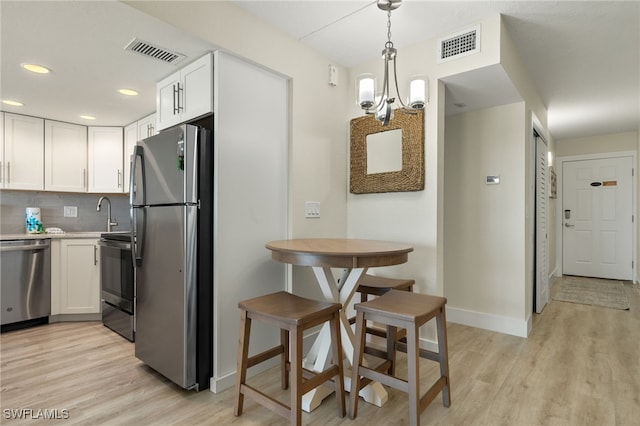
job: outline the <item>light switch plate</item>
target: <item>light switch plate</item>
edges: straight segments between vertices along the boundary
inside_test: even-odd
[[[320,218],[320,202],[312,201],[306,201],[305,204],[305,217],[308,218]]]
[[[64,217],[77,217],[77,206],[64,206]]]

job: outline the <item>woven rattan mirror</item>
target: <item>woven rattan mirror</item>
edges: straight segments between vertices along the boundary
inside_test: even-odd
[[[424,111],[409,113],[399,109],[394,111],[395,116],[385,127],[371,115],[352,119],[350,123],[350,192],[356,194],[373,193],[419,191],[424,189]],[[401,131],[401,150],[402,164],[400,170],[371,173],[367,171],[368,158],[367,141],[367,136],[400,129]]]

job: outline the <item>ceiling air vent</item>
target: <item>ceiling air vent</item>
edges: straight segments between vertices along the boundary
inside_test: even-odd
[[[443,62],[472,54],[478,53],[480,50],[480,24],[478,26],[449,35],[439,40],[439,53],[438,62]]]
[[[185,55],[162,48],[137,38],[132,39],[124,49],[128,50],[171,64],[176,64],[186,57]]]

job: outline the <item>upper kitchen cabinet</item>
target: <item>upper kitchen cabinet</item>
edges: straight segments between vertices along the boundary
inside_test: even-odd
[[[151,114],[129,125],[124,128],[124,192],[129,192],[130,168],[130,158],[133,153],[134,147],[138,141],[157,134],[156,114]]]
[[[209,113],[213,112],[213,74],[212,55],[209,53],[159,82],[158,81],[156,94],[157,120],[158,131]]]
[[[88,167],[90,171],[89,176],[88,192],[97,193],[119,193],[123,192],[124,185],[123,152],[123,129],[120,127],[89,127],[88,132]]]
[[[45,155],[45,164],[44,168],[45,180],[45,190],[50,191],[73,192],[86,192],[88,179],[87,164],[87,128],[84,126],[49,120],[45,120],[45,135],[44,139]]]
[[[44,144],[43,139],[44,119],[9,113],[4,113],[3,134],[3,142],[0,147],[0,171],[1,187],[7,189],[34,190],[42,190],[44,186]]]
[[[137,140],[142,140],[153,135],[157,134],[156,114],[155,113],[141,119],[137,121]]]
[[[124,164],[124,192],[129,192],[129,187],[131,159],[131,155],[133,154],[133,150],[138,140],[138,122],[134,122],[124,128],[124,158],[123,156]]]

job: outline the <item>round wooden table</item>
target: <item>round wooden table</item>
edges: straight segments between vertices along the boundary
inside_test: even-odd
[[[318,283],[326,300],[341,303],[344,308],[348,305],[357,288],[358,282],[370,267],[381,267],[402,264],[408,260],[408,253],[414,250],[410,245],[393,242],[357,239],[318,238],[271,241],[267,243],[266,248],[272,251],[272,258],[277,261],[300,266],[311,266]],[[316,371],[323,371],[327,366],[329,359],[331,342],[328,324],[324,324],[304,362],[304,367]],[[341,312],[341,334],[342,344],[348,363],[352,365],[354,334],[343,308]],[[362,389],[359,394],[368,402],[381,407],[387,400],[387,393],[380,383],[375,382]],[[321,386],[303,396],[303,409],[308,412],[316,408],[331,391]],[[331,268],[343,268],[341,279],[335,280]],[[345,389],[350,390],[350,378],[347,374],[345,378]]]

